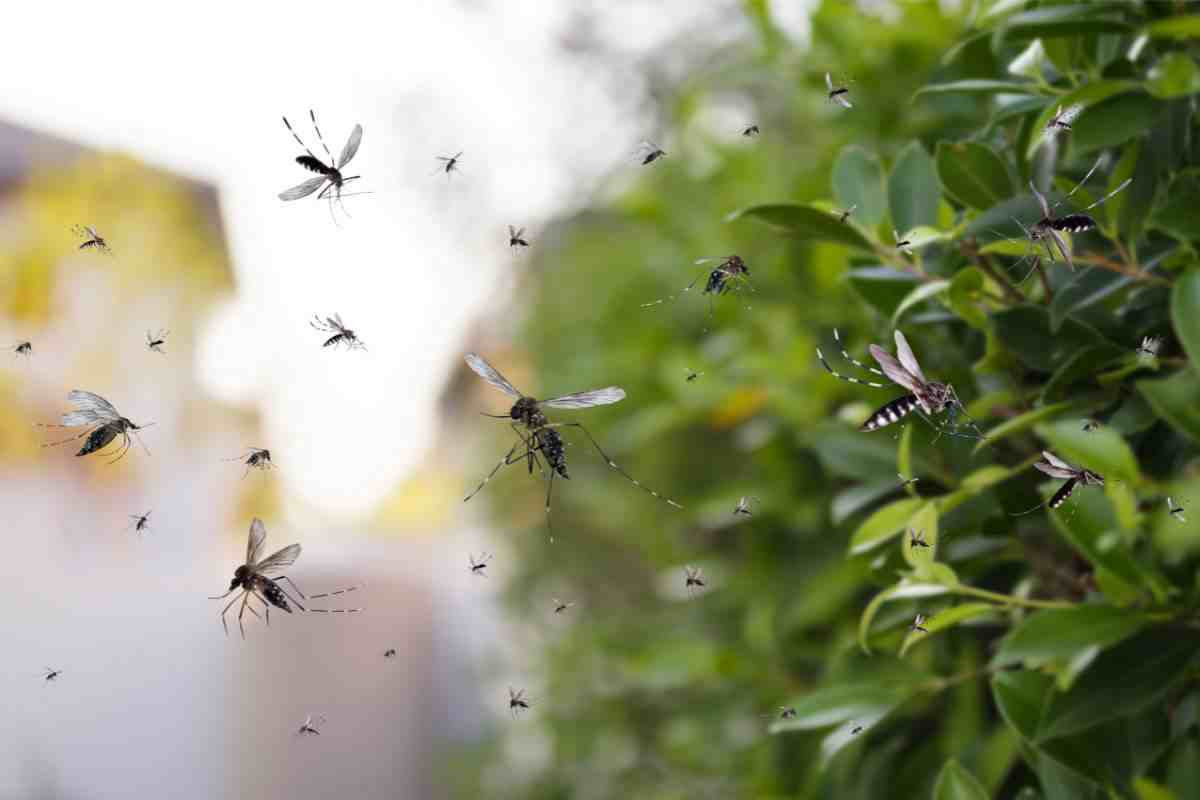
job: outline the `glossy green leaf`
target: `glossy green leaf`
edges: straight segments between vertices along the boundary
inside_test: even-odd
[[[881,545],[905,530],[910,520],[926,501],[919,498],[904,498],[893,502],[878,510],[862,523],[851,537],[849,551],[851,555],[860,554]]]
[[[1171,52],[1162,57],[1150,71],[1146,85],[1149,92],[1162,99],[1186,96],[1200,91],[1200,69],[1193,59],[1181,52]]]
[[[989,800],[989,794],[975,776],[959,764],[956,760],[950,758],[941,769],[934,787],[933,800]]]
[[[1200,368],[1200,268],[1193,268],[1182,275],[1176,282],[1171,292],[1171,312],[1172,322],[1178,339],[1194,368]]]
[[[991,603],[975,602],[967,602],[940,611],[932,617],[925,620],[923,625],[929,633],[910,632],[906,635],[898,655],[902,657],[914,646],[940,632],[951,628],[960,623],[980,618],[998,616],[1001,612],[999,607]]]
[[[905,687],[887,686],[874,683],[832,686],[815,689],[790,704],[796,713],[794,717],[773,722],[768,729],[772,734],[823,728],[846,722],[869,718],[880,719],[908,697],[911,690]]]
[[[868,641],[871,625],[880,608],[890,601],[923,598],[948,594],[952,590],[942,583],[915,582],[903,578],[899,583],[879,593],[870,601],[860,617],[858,634],[860,647],[866,653],[870,652]]]
[[[1167,192],[1172,202],[1161,204],[1152,214],[1149,222],[1150,226],[1161,230],[1182,241],[1189,242],[1200,239],[1200,215],[1195,214],[1193,209],[1200,208],[1200,170],[1190,169],[1179,173],[1171,183]]]
[[[1200,403],[1196,402],[1200,394],[1200,372],[1194,367],[1179,372],[1167,380],[1145,380],[1136,382],[1137,389],[1149,404],[1155,413],[1167,421],[1173,428],[1189,437],[1195,442],[1200,443]]]
[[[916,96],[929,94],[1032,94],[1041,92],[1039,88],[1034,82],[1024,81],[992,80],[970,79],[937,84],[930,84],[922,87],[916,92]]]
[[[851,144],[842,149],[833,165],[832,182],[834,196],[843,210],[855,207],[853,219],[866,226],[876,226],[883,220],[886,210],[884,199],[884,174],[882,166],[877,156],[858,145]]]
[[[961,205],[980,210],[990,209],[1012,195],[1012,183],[1003,160],[987,146],[973,142],[940,142],[937,147],[935,157],[939,180],[947,193]]]
[[[1084,34],[1123,33],[1130,31],[1132,27],[1109,12],[1110,7],[1092,2],[1060,5],[1014,14],[1006,19],[1000,33],[1006,39],[1024,39],[1066,37],[1076,37]]]
[[[906,311],[921,303],[945,292],[950,288],[951,283],[947,280],[936,280],[918,285],[904,298],[893,313],[891,323],[895,328]]]
[[[1200,38],[1200,15],[1180,15],[1157,20],[1145,27],[1145,32],[1150,36],[1166,38]]]
[[[871,244],[854,226],[841,222],[837,216],[809,205],[787,204],[780,203],[754,206],[732,213],[727,219],[732,221],[748,217],[765,223],[778,232],[788,236],[808,240],[832,242],[868,252],[874,252]]]
[[[1117,146],[1144,132],[1164,110],[1163,102],[1143,92],[1128,92],[1107,99],[1085,109],[1074,122],[1071,144],[1073,152],[1082,153]]]
[[[941,193],[933,159],[927,154],[918,142],[911,142],[898,156],[888,182],[889,207],[894,228],[902,233],[921,225],[936,226]]]
[[[1031,138],[1026,148],[1026,157],[1032,157],[1035,151],[1044,141],[1041,132],[1045,131],[1047,124],[1057,112],[1058,108],[1068,108],[1074,105],[1081,105],[1086,109],[1107,99],[1123,93],[1136,92],[1141,91],[1141,84],[1135,81],[1123,80],[1100,80],[1086,83],[1080,88],[1063,96],[1048,104],[1030,127],[1039,133]],[[1077,118],[1076,127],[1080,124]]]
[[[1028,617],[1002,640],[1000,647],[992,661],[993,666],[999,667],[1021,662],[1035,668],[1051,662],[1064,662],[1083,650],[1093,646],[1103,648],[1113,645],[1138,631],[1149,622],[1145,615],[1137,611],[1101,605],[1082,605],[1074,608],[1038,610]]]

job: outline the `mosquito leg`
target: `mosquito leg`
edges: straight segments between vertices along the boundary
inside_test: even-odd
[[[304,149],[307,154],[315,160],[319,160],[309,149],[294,130],[285,115],[282,119],[285,125],[291,133],[299,145]]]
[[[238,595],[226,605],[222,612],[221,619],[226,636],[228,634],[228,630],[226,616],[232,606],[240,599],[242,595]],[[235,591],[231,589],[230,592]],[[228,595],[229,591],[225,594]],[[223,599],[223,595],[220,599]],[[216,597],[211,599],[217,599]]]
[[[84,432],[66,439],[48,443],[44,443],[41,447],[48,447],[62,445],[79,439],[90,434],[91,430],[85,430]],[[41,427],[64,427],[66,426],[48,425],[41,425]]]
[[[515,444],[493,469],[483,480],[478,487],[464,498],[463,502],[467,502],[474,496],[480,492],[501,468],[514,463],[511,458],[519,446]]]
[[[683,508],[680,504],[642,484],[619,466],[609,457],[582,423],[574,422],[566,423],[553,423],[547,426],[551,428],[564,427],[573,427],[581,430],[605,461],[609,467],[620,474],[636,486],[642,489],[654,497],[661,500],[678,509]]]
[[[841,341],[838,330],[834,328],[834,337],[837,342],[843,356],[848,362],[863,370],[882,377],[886,377],[885,373],[878,369],[865,364],[852,357],[847,351]]]
[[[245,639],[244,622],[244,614],[248,604],[250,593],[248,591],[242,594],[242,604],[238,616],[238,622],[243,640]]]
[[[639,307],[647,308],[673,301],[692,290],[700,278],[708,274],[706,270],[690,283],[676,295],[669,295],[665,298],[661,298],[655,301],[648,303],[644,303]]]
[[[280,578],[276,580],[276,584],[284,594],[301,612],[305,612],[308,610],[302,603],[292,596],[280,585],[278,581],[283,579],[287,576],[280,576]],[[290,578],[286,578],[295,591],[299,593],[301,597],[307,601],[308,598],[301,592],[296,584]]]
[[[310,595],[308,599],[323,598],[346,594],[356,591],[361,587],[358,586],[350,586],[328,592]]]
[[[303,599],[307,600],[309,598],[299,589],[298,585],[288,576],[282,575],[275,580],[279,581],[286,580],[295,592]]]
[[[873,388],[888,388],[885,384],[867,381],[854,377],[842,375],[832,368],[824,357],[819,346],[816,350],[818,357],[821,363],[828,372],[835,377],[841,380],[866,386]]]

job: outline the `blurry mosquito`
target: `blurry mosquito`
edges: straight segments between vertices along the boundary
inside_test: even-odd
[[[667,156],[666,151],[654,143],[648,140],[644,140],[639,147],[642,152],[642,166],[648,165],[659,159]]]
[[[697,588],[703,589],[706,585],[702,575],[702,567],[698,567],[684,566],[685,578],[685,588],[691,596]]]
[[[487,566],[493,556],[483,551],[477,559],[474,555],[469,555],[470,570],[473,575],[487,577],[486,572]]]
[[[1052,509],[1058,508],[1070,497],[1077,485],[1088,486],[1105,486],[1105,480],[1103,476],[1089,470],[1075,467],[1064,461],[1051,452],[1043,450],[1042,459],[1034,464],[1035,468],[1052,477],[1066,480],[1045,505]],[[1017,516],[1037,511],[1044,504],[1039,504],[1029,510],[1012,515]]]
[[[149,529],[149,519],[152,512],[148,511],[140,515],[128,515],[132,521],[130,525],[136,533],[143,533]]]
[[[93,249],[107,254],[111,251],[105,239],[97,233],[95,229],[90,225],[84,226],[74,225],[71,230],[79,237],[84,240],[77,248],[81,250],[88,249]]]
[[[554,611],[555,614],[560,614],[574,606],[575,602],[566,602],[562,601],[557,598],[553,598],[553,602],[555,606]]]
[[[859,429],[863,431],[873,431],[899,421],[914,411],[919,411],[930,424],[941,432],[969,438],[983,438],[974,421],[967,420],[975,434],[957,433],[957,424],[951,432],[933,423],[929,417],[950,410],[952,419],[960,410],[965,416],[965,410],[951,385],[927,380],[903,333],[897,329],[895,336],[898,360],[874,343],[868,349],[883,371],[868,366],[851,357],[843,347],[837,329],[833,334],[845,359],[859,368],[888,379],[911,393],[889,402],[869,416]],[[817,347],[818,358],[829,373],[840,379],[874,388],[887,388],[887,384],[871,382],[841,374],[833,370]]]
[[[547,523],[550,515],[553,482],[556,476],[569,480],[564,440],[558,429],[575,428],[582,432],[611,469],[617,472],[638,488],[676,508],[683,508],[679,504],[640,483],[613,461],[584,426],[577,422],[550,422],[541,408],[579,409],[616,403],[626,396],[624,390],[616,386],[569,394],[542,401],[524,395],[483,358],[475,353],[468,353],[464,358],[471,369],[490,384],[516,400],[507,415],[484,415],[507,420],[519,439],[473,492],[464,497],[464,503],[480,492],[502,467],[525,462],[531,475],[535,465],[542,471],[539,453],[549,467],[546,501]]]
[[[848,208],[839,212],[839,223],[845,223],[850,216],[854,213],[857,208],[857,204],[853,204]]]
[[[1052,136],[1061,131],[1071,131],[1073,122],[1083,108],[1083,104],[1073,104],[1065,109],[1060,105],[1053,116],[1046,124],[1045,129],[1048,135]]]
[[[927,619],[925,615],[918,613],[913,622],[909,627],[909,631],[928,633],[928,629],[923,626]]]
[[[62,674],[62,670],[57,670],[47,667],[46,666],[44,675],[43,677],[46,682],[51,682],[57,679]]]
[[[397,654],[396,648],[389,648],[382,654],[386,658],[394,658]]]
[[[149,425],[138,426],[120,414],[108,401],[96,394],[76,389],[68,393],[68,401],[75,406],[75,410],[62,415],[61,425],[44,425],[40,427],[87,427],[83,433],[59,441],[47,443],[42,447],[56,446],[87,437],[76,456],[82,456],[101,451],[120,436],[122,441],[115,457],[108,463],[114,463],[124,457],[132,445],[131,434]],[[149,454],[143,443],[142,448]]]
[[[320,735],[320,731],[315,724],[322,724],[327,720],[323,715],[319,715],[314,719],[314,715],[308,714],[304,722],[297,731],[297,735],[303,736],[306,735]]]
[[[458,169],[459,160],[464,151],[460,151],[451,157],[436,156],[435,158],[444,163],[435,171],[443,172],[448,176],[454,171]]]
[[[508,225],[509,239],[509,244],[510,248],[525,248],[529,247],[529,242],[524,237],[525,227],[515,228],[511,225]]]
[[[529,710],[532,703],[529,699],[525,697],[525,689],[515,690],[510,686],[509,689],[509,707],[511,715],[515,718],[521,713]]]
[[[28,356],[32,355],[32,343],[28,341],[25,341],[18,344],[12,348],[15,355],[22,356]]]
[[[750,137],[758,135],[760,132],[759,126],[756,124],[751,124],[743,128],[742,135],[746,137]]]
[[[742,496],[739,500],[733,512],[734,515],[738,515],[753,516],[752,512],[750,508],[751,503],[757,502],[757,498],[752,496]]]
[[[860,724],[855,724],[850,731],[851,735],[857,735],[863,731],[864,727]]]
[[[761,715],[764,717],[770,717],[785,720],[793,719],[797,717],[797,712],[795,708],[788,706],[780,706],[775,713]]]
[[[1181,523],[1186,523],[1186,520],[1184,516],[1184,507],[1181,505],[1177,507],[1174,505],[1173,500],[1169,495],[1166,500],[1169,515]]]
[[[355,331],[345,326],[339,314],[336,313],[332,316],[322,319],[316,314],[310,324],[314,329],[324,333],[329,333],[333,334],[323,343],[323,347],[336,347],[344,345],[349,349],[366,349],[365,345],[357,336]]]
[[[265,611],[265,621],[269,625],[270,606],[274,606],[291,614],[293,603],[301,612],[336,613],[356,613],[363,609],[327,609],[307,608],[284,590],[280,582],[286,580],[296,594],[304,600],[329,597],[354,591],[359,587],[349,587],[330,592],[305,596],[291,578],[285,575],[271,576],[293,564],[301,553],[301,545],[297,543],[287,546],[264,558],[260,558],[266,535],[265,527],[260,519],[254,518],[250,526],[245,563],[237,567],[227,592],[223,595],[208,598],[220,600],[237,591],[241,591],[223,609],[221,620],[227,636],[228,630],[226,616],[232,606],[240,600],[241,606],[238,615],[238,624],[243,640],[245,636],[243,617],[247,609],[258,618],[258,611],[248,603],[252,597],[262,603]]]
[[[247,466],[243,476],[247,475],[250,469],[258,469],[265,472],[273,468],[273,464],[270,451],[267,449],[255,448],[248,448],[246,455],[224,460],[242,462]]]
[[[355,124],[338,159],[334,159],[319,129],[314,111],[310,109],[310,117],[317,138],[327,155],[328,163],[318,158],[301,139],[285,116],[283,122],[296,141],[305,151],[305,155],[297,156],[295,162],[318,175],[278,194],[279,200],[290,201],[306,197],[320,189],[318,199],[330,198],[331,206],[335,199],[341,206],[343,188],[349,181],[360,179],[360,175],[344,176],[343,171],[356,154],[362,141],[363,129],[361,124]]]
[[[1158,355],[1163,341],[1162,337],[1154,336],[1147,336],[1142,339],[1141,343],[1135,350],[1139,362],[1152,362]]]
[[[835,88],[830,72],[825,72],[825,80],[828,91],[827,99],[831,102],[834,102],[848,109],[853,107],[848,98],[848,87],[842,87]]]
[[[730,256],[699,259],[692,263],[699,265],[718,262],[716,267],[699,275],[676,295],[670,295],[652,302],[640,304],[642,308],[649,308],[670,302],[692,290],[700,280],[708,274],[702,294],[720,296],[732,290],[740,290],[744,285],[753,291],[753,287],[748,278],[749,268],[741,257],[735,254]],[[710,315],[713,313],[710,297]]]
[[[896,242],[896,249],[898,250],[906,255],[912,255],[912,251],[911,247],[912,243],[909,239],[900,236],[899,232],[893,229],[894,238]]]
[[[1093,432],[1100,429],[1102,426],[1099,421],[1092,419],[1086,419],[1082,427],[1082,431],[1086,433]]]
[[[932,546],[925,540],[924,531],[913,531],[909,528],[910,540],[910,548],[928,548]]]
[[[914,484],[919,481],[919,477],[907,478],[902,474],[897,473],[897,477],[901,483],[901,488]]]
[[[689,368],[684,368],[687,373],[686,382],[693,382],[706,373],[702,372],[698,372],[694,371]]]
[[[162,329],[156,334],[152,334],[148,329],[146,333],[146,340],[148,349],[157,353],[164,354],[166,352],[162,349],[170,330]]]

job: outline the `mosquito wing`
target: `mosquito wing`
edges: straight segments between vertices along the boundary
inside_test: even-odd
[[[853,108],[852,104],[844,93],[833,96],[834,102],[848,109]]]
[[[905,369],[897,360],[879,346],[872,344],[869,348],[870,353],[880,366],[887,377],[897,384],[915,393],[919,391],[924,382],[919,380]]]
[[[613,386],[600,389],[565,395],[541,402],[540,405],[556,408],[573,409],[612,404],[624,399],[626,394],[622,388]]]
[[[1063,468],[1044,462],[1039,461],[1034,464],[1035,468],[1051,477],[1067,479],[1072,478],[1076,476],[1076,470]]]
[[[278,194],[279,199],[285,201],[291,201],[305,197],[316,191],[327,179],[323,176],[317,176]]]
[[[825,72],[825,81],[829,92],[834,91],[834,88],[830,72]]]
[[[259,556],[262,546],[265,543],[266,533],[265,527],[260,518],[253,518],[249,532],[245,563],[249,565],[255,563]]]
[[[266,558],[262,562],[252,565],[255,572],[265,573],[282,569],[292,565],[301,553],[301,546],[298,542],[279,550]]]
[[[1060,458],[1050,451],[1042,451],[1043,458],[1052,465],[1062,469],[1069,470],[1073,473],[1077,471],[1072,465]]]
[[[468,353],[465,357],[466,362],[473,371],[492,385],[509,395],[518,398],[524,396],[516,388],[482,357],[474,353]]]
[[[897,347],[897,355],[902,366],[910,373],[923,383],[927,382],[925,377],[905,337],[900,330],[896,330],[894,336]]]
[[[121,417],[120,413],[105,399],[95,394],[81,390],[73,390],[68,395],[68,401],[76,406],[76,410],[63,415],[61,424],[71,427],[100,422],[108,423],[118,421]]]
[[[343,169],[354,158],[361,143],[363,132],[362,124],[356,124],[349,137],[342,151],[337,164],[338,170]]]

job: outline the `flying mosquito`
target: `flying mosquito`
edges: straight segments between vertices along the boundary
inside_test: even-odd
[[[685,371],[688,373],[686,377],[686,382],[693,382],[706,373],[702,372],[698,372],[694,371],[689,368],[685,368]]]
[[[321,332],[333,334],[323,343],[323,347],[336,347],[344,345],[349,349],[366,349],[365,345],[352,329],[345,326],[339,314],[335,313],[330,317],[325,317],[323,321],[318,315],[314,315],[314,319],[309,323],[313,328]]]
[[[909,528],[910,540],[910,548],[928,548],[932,546],[925,540],[924,531],[913,531]]]
[[[525,689],[515,690],[510,686],[509,689],[509,706],[510,712],[515,719],[523,711],[528,711],[532,704],[531,700],[525,697]]]
[[[529,243],[524,237],[525,228],[515,228],[511,225],[508,225],[509,239],[509,244],[510,248],[516,248],[518,247],[525,248],[529,247]]]
[[[913,622],[909,627],[909,631],[928,633],[928,630],[923,626],[927,619],[925,615],[918,613]]]
[[[46,682],[50,682],[54,681],[62,674],[62,670],[57,670],[47,667],[46,666],[44,675],[43,677]]]
[[[566,602],[562,601],[557,598],[552,598],[555,606],[554,611],[555,614],[560,614],[574,606],[575,602]]]
[[[152,512],[148,511],[140,515],[129,515],[129,517],[133,522],[129,525],[138,533],[142,533],[149,529],[149,519]]]
[[[797,717],[797,712],[794,707],[786,706],[779,706],[777,712],[761,715],[764,717],[768,717],[777,718],[783,720],[793,719]]]
[[[149,425],[137,425],[120,414],[108,401],[96,394],[76,389],[68,393],[68,401],[75,406],[75,410],[62,415],[61,425],[41,425],[45,427],[89,428],[82,433],[59,441],[47,443],[42,447],[56,446],[87,437],[76,457],[101,451],[120,436],[122,441],[117,454],[109,463],[114,463],[124,457],[132,445],[131,434]]]
[[[164,354],[166,352],[162,349],[170,330],[162,329],[156,334],[152,334],[148,329],[146,333],[146,341],[148,349],[157,353]]]
[[[828,91],[827,99],[831,102],[834,102],[848,109],[853,107],[848,98],[848,87],[842,87],[835,88],[830,72],[825,72],[825,80]]]
[[[966,413],[952,385],[927,380],[903,333],[897,329],[895,336],[898,360],[877,345],[870,345],[869,351],[883,371],[870,367],[850,356],[841,344],[839,334],[835,328],[834,336],[845,359],[859,368],[888,379],[911,393],[889,402],[868,417],[861,427],[860,431],[873,431],[899,421],[914,411],[920,410],[927,418],[945,411]],[[871,382],[841,374],[833,370],[817,347],[818,358],[829,373],[842,380],[875,388],[887,388],[886,384]],[[974,423],[970,423],[978,438],[983,438]],[[951,435],[968,436],[951,431]]]
[[[1051,136],[1061,131],[1071,131],[1073,122],[1083,108],[1083,104],[1073,104],[1065,109],[1060,105],[1057,109],[1054,115],[1047,123],[1044,130]]]
[[[912,243],[909,239],[900,236],[900,234],[894,228],[893,232],[896,243],[896,249],[905,254],[906,255],[912,255],[912,251],[911,247]]]
[[[388,648],[383,654],[385,658],[394,658],[397,654],[396,648]]]
[[[750,271],[743,259],[736,255],[698,259],[692,263],[698,265],[717,263],[716,267],[701,273],[679,293],[647,303],[640,304],[642,308],[648,308],[664,304],[680,297],[692,290],[701,279],[707,275],[706,282],[702,294],[720,296],[730,291],[739,290],[744,286],[749,287],[753,292],[753,287],[748,278]],[[710,302],[710,316],[713,310]]]
[[[1092,419],[1086,419],[1082,427],[1082,431],[1088,433],[1093,432],[1100,429],[1102,426],[1099,421]]]
[[[1158,355],[1163,341],[1162,337],[1154,336],[1147,336],[1142,339],[1141,343],[1135,350],[1139,361],[1149,362],[1154,360]]]
[[[1177,507],[1175,506],[1172,498],[1169,495],[1166,500],[1169,515],[1181,523],[1186,523],[1186,519],[1184,516],[1184,507],[1181,505]]]
[[[1035,249],[1038,242],[1044,243],[1051,261],[1054,261],[1055,248],[1069,268],[1074,268],[1071,248],[1061,233],[1079,233],[1094,229],[1097,224],[1095,219],[1085,213],[1074,213],[1061,217],[1054,217],[1054,210],[1082,187],[1099,167],[1103,160],[1102,156],[1078,184],[1064,197],[1052,206],[1048,205],[1046,198],[1037,189],[1031,180],[1029,185],[1040,206],[1043,216],[1028,228],[1017,221]],[[1133,181],[1131,176],[1106,195],[1085,208],[1085,212],[1101,204],[1127,187]]]
[[[1089,470],[1075,467],[1064,461],[1049,451],[1043,450],[1042,455],[1043,460],[1034,463],[1034,467],[1040,471],[1054,478],[1066,479],[1066,483],[1061,486],[1050,499],[1047,505],[1052,509],[1058,508],[1069,498],[1077,485],[1090,486],[1104,486],[1105,482],[1103,476]],[[1042,506],[1040,504],[1029,511],[1036,510]]]
[[[310,117],[317,138],[327,155],[328,164],[315,156],[298,135],[286,117],[282,118],[285,125],[296,141],[305,150],[305,155],[297,156],[295,162],[318,175],[278,194],[279,200],[292,201],[306,197],[319,190],[318,199],[330,198],[331,204],[335,200],[341,205],[343,187],[348,183],[362,176],[343,176],[343,171],[356,154],[361,143],[363,132],[362,124],[355,124],[338,159],[334,159],[319,129],[314,111],[310,109]]]
[[[839,215],[839,223],[845,223],[850,216],[854,213],[857,208],[857,204],[852,204],[849,208],[842,210]]]
[[[297,731],[297,735],[303,736],[306,735],[320,735],[320,731],[314,723],[323,724],[327,719],[322,715],[318,715],[314,721],[314,715],[309,714],[304,722]]]
[[[753,516],[752,511],[750,509],[750,505],[757,502],[757,498],[752,496],[742,496],[739,500],[735,508],[732,513],[735,515]]]
[[[906,478],[903,474],[897,473],[897,476],[901,483],[901,488],[917,483],[920,479],[918,477]]]
[[[751,124],[743,128],[742,135],[746,137],[750,137],[758,135],[760,132],[759,126],[756,124]]]
[[[468,353],[464,358],[471,369],[490,384],[516,400],[507,415],[484,415],[507,420],[519,439],[483,480],[478,487],[464,498],[464,503],[480,492],[501,468],[525,461],[530,475],[535,465],[542,471],[539,453],[550,468],[547,481],[546,509],[548,525],[551,506],[551,494],[555,476],[569,479],[564,439],[558,430],[562,428],[576,428],[584,434],[609,467],[642,490],[676,508],[683,508],[679,504],[644,485],[627,473],[608,456],[585,426],[577,422],[549,422],[542,408],[579,409],[615,403],[626,397],[624,390],[616,386],[569,394],[542,401],[524,395],[483,358],[475,353]]]
[[[640,146],[643,154],[642,163],[643,166],[648,165],[659,159],[667,156],[666,151],[661,148],[656,144],[648,140],[644,140]]]
[[[702,575],[702,567],[698,567],[684,566],[685,578],[685,588],[691,596],[697,588],[703,589],[706,585]]]
[[[478,558],[469,554],[470,571],[473,575],[487,577],[486,572],[487,566],[493,556],[483,551]]]
[[[464,151],[460,151],[451,157],[436,156],[435,158],[444,163],[436,169],[439,172],[443,172],[448,176],[454,171],[458,169],[459,160]]]
[[[25,341],[18,344],[12,348],[15,355],[22,356],[32,356],[32,343],[28,341]]]
[[[863,731],[864,727],[859,724],[855,724],[850,731],[851,735],[857,735]]]
[[[111,253],[109,246],[105,239],[99,235],[93,227],[89,225],[84,226],[74,225],[71,230],[79,237],[84,240],[79,246],[78,249],[82,250],[91,248],[104,253]]]
[[[247,466],[243,476],[247,475],[250,469],[258,469],[264,472],[273,469],[273,464],[270,451],[268,449],[256,448],[248,448],[247,454],[230,459],[224,459],[227,461],[237,461],[242,462]]]
[[[359,587],[350,587],[320,594],[304,595],[292,579],[285,575],[271,576],[293,564],[301,553],[301,545],[297,543],[287,546],[264,558],[260,558],[266,535],[265,525],[255,517],[250,525],[245,563],[237,567],[227,592],[223,595],[208,598],[220,600],[237,591],[241,591],[223,609],[221,620],[227,636],[228,630],[226,616],[232,606],[240,600],[241,604],[238,615],[238,624],[243,640],[245,636],[243,616],[247,609],[258,618],[258,611],[248,603],[252,597],[264,604],[265,620],[268,625],[271,605],[292,614],[292,604],[302,612],[335,613],[358,613],[362,608],[340,609],[307,608],[284,590],[280,582],[286,580],[296,594],[304,601],[354,592]]]

